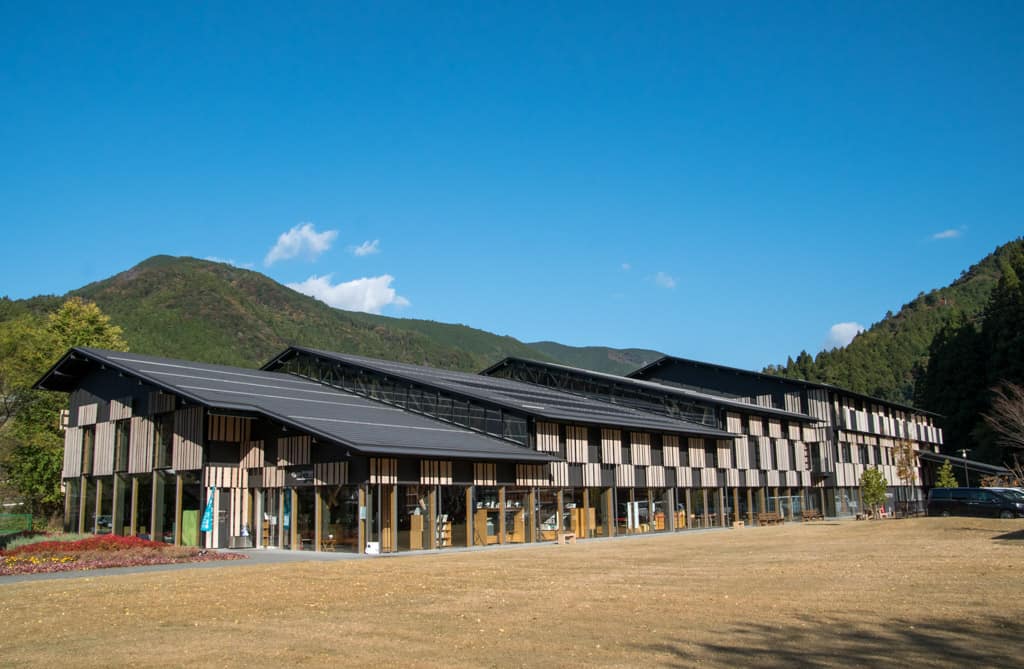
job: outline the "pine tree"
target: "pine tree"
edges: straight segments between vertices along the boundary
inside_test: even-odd
[[[954,471],[949,459],[946,459],[941,467],[938,469],[935,487],[940,488],[953,488],[960,487],[955,476]]]

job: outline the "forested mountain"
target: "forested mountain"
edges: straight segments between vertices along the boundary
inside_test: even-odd
[[[533,349],[561,363],[576,367],[625,375],[660,358],[665,355],[657,351],[645,349],[615,349],[604,347],[573,347],[549,341],[542,341],[527,344]]]
[[[644,351],[638,359],[636,352],[594,347],[583,349],[547,343],[534,347],[509,336],[501,336],[463,325],[389,317],[340,310],[288,288],[259,273],[225,264],[184,257],[156,256],[110,278],[85,286],[62,297],[44,296],[23,300],[0,299],[0,322],[28,312],[38,316],[55,311],[65,297],[78,296],[96,303],[122,330],[133,351],[208,362],[247,366],[259,365],[291,343],[464,371],[478,371],[509,355],[587,367],[600,371],[623,373],[636,368],[657,352]]]
[[[1024,290],[1021,280],[1024,275],[1024,244],[1018,243],[1006,248],[999,258],[1000,277],[979,318],[956,318],[941,329],[932,342],[929,353],[929,363],[919,376],[914,399],[921,406],[943,414],[947,445],[953,449],[970,448],[974,457],[996,462],[1007,461],[1006,454],[997,446],[995,436],[981,417],[990,409],[993,389],[1009,383],[1024,384]]]
[[[998,248],[991,254],[961,274],[959,278],[948,286],[920,294],[896,313],[889,312],[882,320],[856,336],[848,346],[820,352],[812,358],[805,350],[784,365],[767,367],[764,372],[784,376],[828,383],[870,395],[905,403],[913,403],[915,399],[915,380],[927,366],[930,345],[938,332],[951,323],[971,323],[980,318],[1002,274],[1001,268],[1024,247],[1024,241],[1018,239]]]

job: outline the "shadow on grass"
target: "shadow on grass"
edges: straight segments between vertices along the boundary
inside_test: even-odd
[[[993,537],[994,540],[999,540],[1020,541],[1024,540],[1024,530],[1020,530],[1011,532]]]
[[[721,640],[712,642],[671,642],[641,646],[644,651],[671,654],[670,666],[752,666],[770,668],[853,666],[997,666],[1015,663],[1024,629],[1024,624],[1009,618],[968,616],[969,620],[958,623],[947,621],[910,624],[904,621],[893,621],[878,625],[852,628],[848,621],[827,622],[810,618],[776,624],[753,622],[744,626],[722,630]]]

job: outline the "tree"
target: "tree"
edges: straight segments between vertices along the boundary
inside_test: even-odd
[[[917,475],[917,458],[913,442],[908,440],[897,440],[893,448],[894,462],[897,476],[904,486],[906,492],[914,486]],[[909,501],[905,499],[901,501],[904,515],[908,512],[907,508]]]
[[[8,482],[20,495],[32,514],[53,517],[60,512],[62,500],[60,475],[63,456],[63,437],[59,414],[67,405],[67,397],[62,394],[31,390],[31,386],[69,347],[82,346],[124,351],[128,348],[121,331],[95,304],[72,297],[42,321],[19,320],[0,323],[0,349],[5,355],[0,370],[5,411],[9,411],[0,427],[0,456]]]
[[[877,508],[885,502],[886,498],[887,481],[881,472],[876,468],[870,468],[865,470],[861,476],[860,481],[861,496],[864,504],[868,506],[872,511],[872,515],[877,517]]]
[[[937,474],[936,487],[941,488],[955,488],[959,486],[949,459],[946,459],[943,464],[938,470]]]
[[[1009,449],[1024,450],[1024,387],[1013,383],[1008,383],[1003,387],[996,387],[992,393],[993,397],[990,410],[983,416],[985,421],[994,432],[999,445]]]

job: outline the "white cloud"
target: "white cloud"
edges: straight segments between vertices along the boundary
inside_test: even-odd
[[[295,226],[279,236],[277,241],[264,260],[264,265],[269,266],[280,260],[286,260],[302,255],[314,260],[324,252],[328,250],[339,233],[335,230],[330,230],[320,233],[316,232],[315,227],[312,223],[304,223]]]
[[[367,240],[360,245],[352,249],[353,254],[357,256],[364,256],[379,253],[380,250],[379,245],[379,240],[375,240],[371,241]]]
[[[632,265],[630,263],[626,262],[621,264],[621,269],[624,271],[628,271],[632,269]]]
[[[936,240],[952,239],[961,237],[966,230],[966,226],[962,226],[958,228],[949,229],[936,233],[931,236],[931,239]]]
[[[838,347],[845,347],[852,341],[857,334],[865,330],[864,326],[856,322],[842,322],[832,325],[826,338],[823,348],[827,350]]]
[[[660,271],[656,273],[654,279],[655,283],[660,286],[666,288],[671,289],[676,287],[676,280],[670,275],[664,272]]]
[[[386,274],[376,277],[366,277],[336,284],[331,283],[332,274],[321,276],[312,276],[303,282],[286,284],[287,286],[301,293],[311,296],[335,308],[379,314],[384,306],[406,307],[411,303],[390,286],[395,277]]]
[[[241,268],[250,269],[254,267],[254,263],[240,263],[232,259],[226,259],[215,256],[208,256],[203,259],[212,262],[226,264]]]

